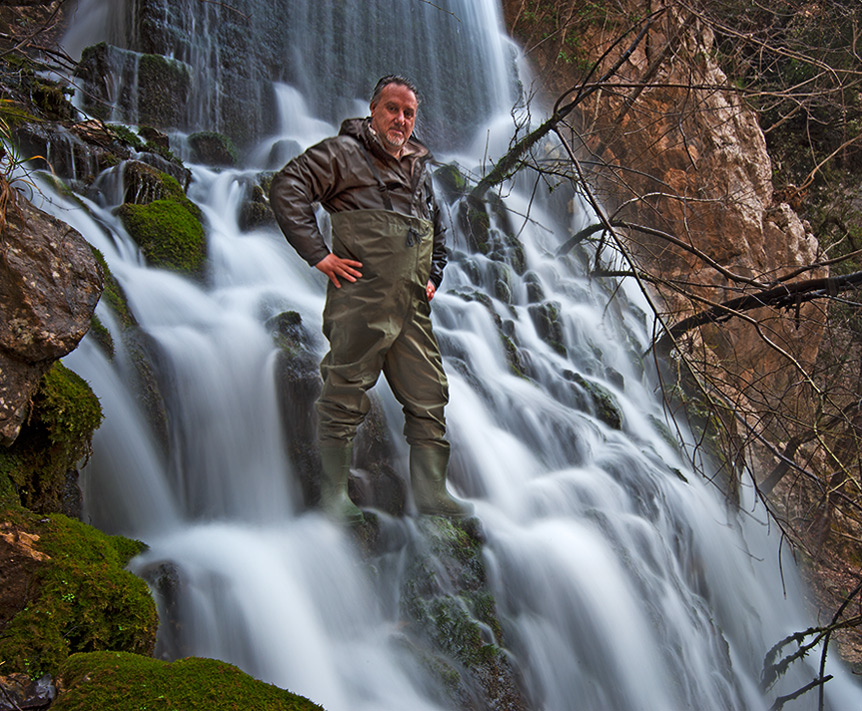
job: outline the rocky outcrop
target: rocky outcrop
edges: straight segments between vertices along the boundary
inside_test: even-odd
[[[6,210],[6,226],[3,232],[3,247],[0,251],[0,321],[4,326],[0,331],[0,440],[7,445],[16,438],[27,414],[28,405],[42,377],[55,361],[73,350],[87,331],[103,286],[102,273],[89,245],[77,231],[39,209],[23,198],[19,198]]]
[[[657,15],[647,34],[628,56],[622,56],[635,36],[634,31],[615,47],[622,24],[583,14],[583,21],[565,28],[546,42],[538,41],[546,29],[521,0],[505,0],[506,16],[516,36],[534,49],[529,56],[539,67],[543,93],[553,99],[577,84],[583,70],[608,52],[597,75],[620,60],[619,70],[571,116],[573,144],[584,158],[584,166],[600,166],[589,173],[592,185],[611,218],[648,227],[653,233],[629,229],[621,231],[640,266],[663,284],[653,293],[670,324],[705,308],[770,284],[817,260],[818,243],[802,221],[773,191],[771,163],[757,117],[734,91],[718,65],[712,31],[673,5]],[[748,313],[757,323],[739,319],[701,328],[688,347],[701,349],[703,366],[727,386],[727,393],[752,410],[775,408],[779,401],[789,412],[804,406],[794,385],[799,377],[782,350],[804,366],[815,362],[823,329],[815,306],[803,306],[793,314],[764,308]],[[576,3],[562,0],[553,3],[554,19],[579,16],[569,12]],[[631,0],[623,4],[633,18],[643,11],[642,3]],[[657,233],[661,232],[678,240],[676,244]],[[660,3],[650,5],[651,12],[660,10]],[[822,270],[809,276],[825,276]]]

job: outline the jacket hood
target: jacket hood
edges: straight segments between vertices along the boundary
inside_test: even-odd
[[[352,118],[344,120],[340,128],[339,135],[345,135],[354,138],[373,151],[381,151],[388,155],[377,137],[371,132],[370,123],[370,117],[364,118]],[[433,159],[429,150],[414,134],[407,140],[417,158],[428,160]]]

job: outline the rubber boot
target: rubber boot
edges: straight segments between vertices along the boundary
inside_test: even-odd
[[[473,504],[453,498],[446,489],[446,475],[449,457],[449,448],[437,447],[412,447],[410,451],[410,473],[414,501],[419,512],[428,515],[438,515],[456,519],[462,519],[473,515]]]
[[[320,451],[322,467],[320,507],[328,517],[338,522],[350,525],[354,525],[363,522],[364,518],[362,511],[353,503],[348,494],[348,480],[350,467],[352,463],[353,448],[351,444],[340,446],[321,446]]]

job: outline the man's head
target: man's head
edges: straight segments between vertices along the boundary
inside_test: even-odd
[[[392,75],[381,78],[375,87],[370,104],[372,126],[387,152],[398,158],[413,131],[418,107],[418,92],[413,83],[401,76]]]

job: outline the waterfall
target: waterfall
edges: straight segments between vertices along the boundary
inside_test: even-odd
[[[304,508],[293,463],[285,452],[275,384],[276,352],[266,322],[281,311],[296,311],[310,334],[320,333],[324,278],[301,261],[274,226],[240,230],[238,216],[245,184],[257,172],[336,132],[339,119],[366,111],[368,92],[379,75],[396,71],[416,77],[423,92],[420,131],[442,161],[455,159],[475,175],[514,130],[510,113],[517,98],[517,54],[501,30],[500,10],[495,0],[372,0],[345,2],[245,0],[232,3],[173,3],[162,20],[179,22],[175,46],[161,49],[195,69],[196,129],[205,129],[224,93],[224,65],[208,66],[223,50],[240,51],[261,43],[275,115],[242,169],[217,171],[195,164],[189,195],[205,213],[210,247],[206,287],[174,273],[149,268],[112,212],[121,198],[115,171],[81,209],[55,194],[41,206],[79,230],[104,254],[137,319],[163,399],[164,422],[154,427],[135,365],[141,350],[123,340],[115,315],[101,302],[96,313],[114,334],[116,353],[109,360],[89,336],[65,360],[97,393],[106,414],[82,477],[87,519],[99,528],[144,540],[150,548],[131,564],[144,577],[171,570],[181,581],[169,603],[178,629],[162,629],[158,651],[163,657],[208,656],[235,663],[250,674],[310,698],[331,711],[445,711],[440,682],[406,649],[400,631],[396,597],[406,557],[423,547],[424,528],[416,518],[380,516],[382,531],[395,542],[386,563],[372,572],[348,532]],[[589,252],[554,257],[557,246],[594,219],[574,194],[535,195],[512,188],[503,199],[508,215],[491,213],[492,229],[504,233],[510,220],[523,248],[516,259],[475,252],[458,227],[457,204],[448,205],[451,259],[432,311],[452,390],[447,415],[452,451],[451,486],[474,503],[486,540],[484,555],[506,645],[532,709],[594,711],[759,710],[817,676],[804,662],[766,696],[757,688],[764,653],[784,636],[809,626],[790,561],[785,559],[783,594],[777,542],[770,538],[768,518],[743,485],[743,511],[729,511],[712,483],[693,470],[682,447],[672,441],[646,352],[652,325],[636,290],[586,277]],[[69,51],[103,39],[142,52],[127,15],[137,3],[81,0]],[[862,694],[838,665],[830,661],[829,709],[860,708]],[[216,23],[228,21],[229,5],[249,17],[255,31],[229,48],[212,43]],[[400,408],[381,380],[375,391],[402,458]],[[810,695],[787,705],[786,709],[813,709]],[[598,402],[608,402],[619,421],[603,418]]]

